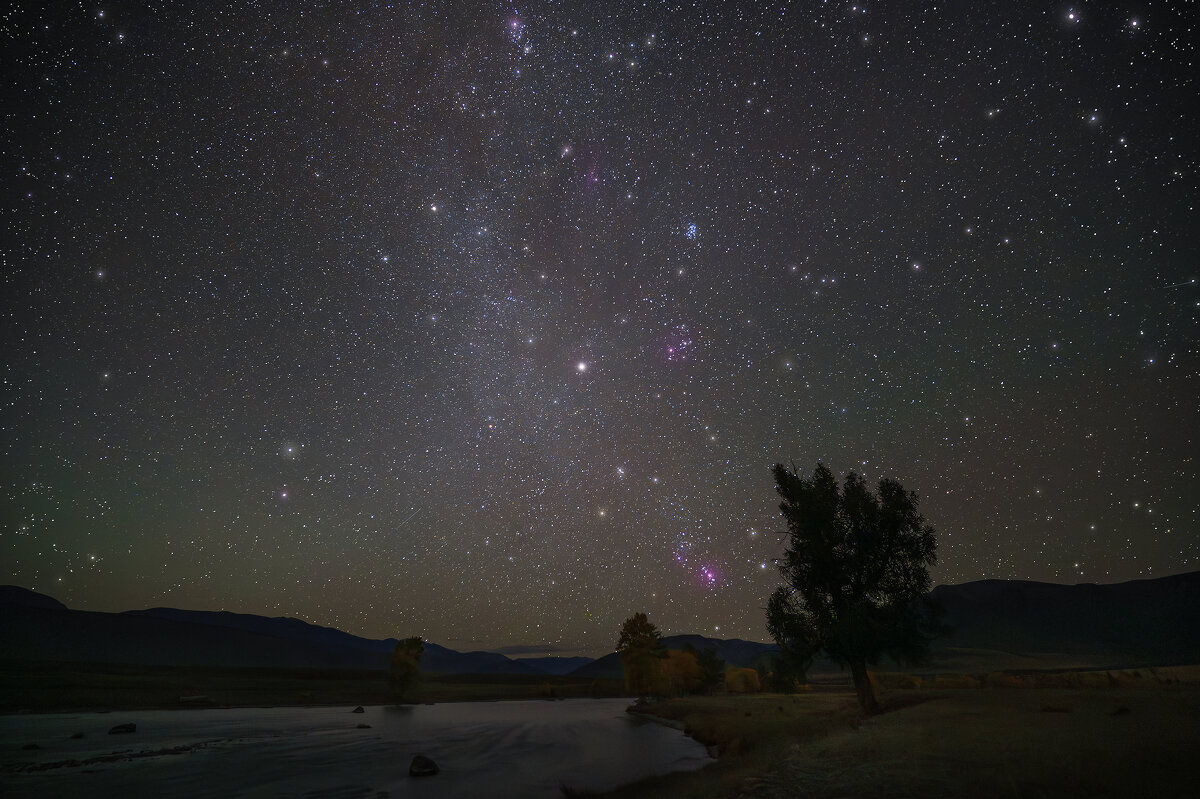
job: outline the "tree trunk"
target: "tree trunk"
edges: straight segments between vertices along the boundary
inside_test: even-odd
[[[851,661],[849,665],[858,699],[865,714],[874,715],[881,711],[876,699],[874,690],[867,670],[865,661]]]

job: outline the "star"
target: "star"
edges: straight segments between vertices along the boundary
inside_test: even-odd
[[[136,3],[70,14],[46,7],[5,20],[24,67],[10,77],[10,197],[4,255],[7,321],[6,511],[18,521],[2,555],[10,582],[31,586],[71,574],[69,603],[82,610],[161,605],[160,586],[172,586],[172,604],[201,607],[224,595],[245,611],[294,616],[377,639],[410,633],[487,648],[552,642],[603,654],[641,596],[674,632],[711,631],[761,641],[782,529],[769,464],[822,462],[916,490],[940,540],[934,582],[1019,579],[1111,582],[1200,569],[1200,541],[1188,533],[1200,471],[1183,431],[1200,429],[1200,408],[1190,398],[1197,308],[1193,112],[1179,97],[1192,78],[1190,16],[1080,5],[981,4],[969,26],[955,7],[842,7],[723,4],[626,14],[600,2],[505,8],[482,17],[430,3],[287,15],[253,3],[232,16],[196,6],[207,25],[169,25]],[[320,590],[295,591],[296,578],[314,575]]]

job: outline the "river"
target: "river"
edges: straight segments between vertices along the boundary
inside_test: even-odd
[[[592,791],[605,790],[655,774],[695,769],[712,762],[703,746],[674,729],[628,716],[625,699],[583,699],[579,700],[450,703],[410,706],[371,706],[359,715],[349,707],[200,709],[71,714],[13,715],[0,717],[0,795],[7,797],[246,797],[379,798],[388,797],[562,797],[562,787]],[[434,759],[441,773],[416,779],[407,775],[411,759],[418,753]],[[108,735],[111,726],[128,722],[138,725],[134,734]],[[40,771],[29,771],[25,763],[53,766]]]

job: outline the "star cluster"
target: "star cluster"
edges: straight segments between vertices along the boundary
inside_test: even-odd
[[[1200,349],[1193,21],[1185,4],[844,3],[538,2],[516,7],[495,3],[201,3],[12,8],[4,17],[4,381],[2,578],[97,611],[168,605],[292,615],[371,636],[421,634],[449,646],[544,645],[547,649],[607,651],[623,618],[644,609],[664,630],[761,639],[781,529],[767,466],[779,460],[896,478],[922,495],[922,509],[941,534],[937,581],[1001,578],[1112,582],[1197,568]]]

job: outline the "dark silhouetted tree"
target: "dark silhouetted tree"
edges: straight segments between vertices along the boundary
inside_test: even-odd
[[[780,692],[791,693],[807,680],[807,671],[820,647],[819,640],[804,614],[792,612],[793,594],[781,587],[769,598],[767,620],[768,632],[780,647],[780,651],[773,664],[772,686]]]
[[[724,677],[726,666],[725,661],[718,657],[715,648],[710,648],[703,650],[697,650],[689,643],[685,643],[682,651],[694,655],[700,670],[700,684],[696,690],[703,693],[710,693],[724,685]]]
[[[781,651],[769,661],[768,681],[773,691],[784,693],[794,693],[802,689],[807,682],[807,671],[812,661],[812,654],[802,644],[797,647],[794,642],[788,652]],[[796,642],[795,638],[783,637],[779,640]]]
[[[786,583],[774,592],[768,603],[767,628],[789,661],[807,664],[818,651],[849,668],[862,709],[870,715],[879,709],[866,667],[886,655],[902,663],[916,663],[927,655],[932,637],[939,631],[934,611],[925,598],[930,588],[929,566],[935,563],[935,532],[917,511],[917,496],[892,479],[880,480],[877,494],[872,493],[858,474],[848,473],[841,488],[829,468],[819,463],[810,479],[802,478],[795,469],[776,464],[772,469],[787,526],[788,546],[777,563]]]
[[[424,650],[422,638],[418,636],[408,638],[398,641],[391,656],[389,674],[389,685],[399,700],[405,699],[415,687],[419,680],[419,662]]]
[[[661,643],[661,635],[656,626],[649,622],[647,614],[639,612],[624,621],[615,650],[621,655],[624,668],[627,689],[634,694],[651,694],[661,681],[660,676],[662,670],[661,661],[665,655]]]

